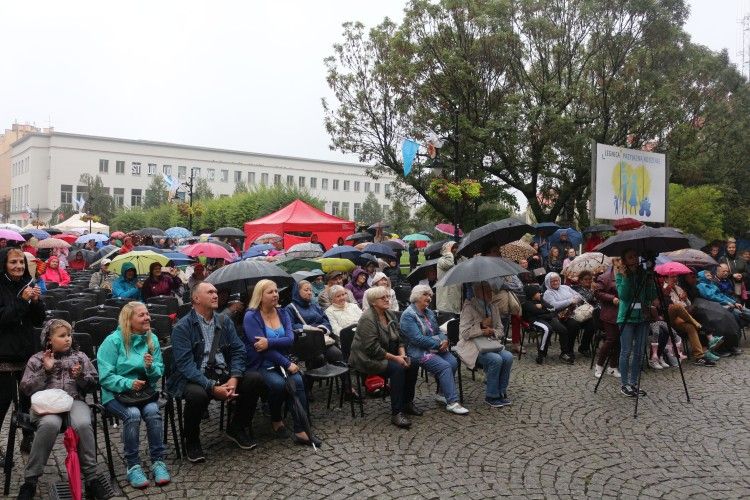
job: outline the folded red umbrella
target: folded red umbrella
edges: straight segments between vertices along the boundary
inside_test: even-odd
[[[77,450],[79,437],[73,428],[69,426],[64,433],[64,443],[67,453],[65,464],[68,475],[70,489],[73,500],[81,500],[82,496],[82,488],[80,466]]]
[[[621,218],[613,222],[615,229],[619,231],[636,229],[644,225],[643,223],[635,219],[628,217],[624,218]]]

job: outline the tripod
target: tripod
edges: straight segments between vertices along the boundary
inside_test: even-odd
[[[638,273],[635,292],[626,312],[624,320],[619,326],[621,336],[626,323],[631,316],[638,300],[649,284],[653,284],[656,290],[656,294],[659,301],[659,308],[666,323],[670,341],[677,360],[679,370],[688,403],[690,398],[675,340],[675,332],[672,326],[667,307],[661,287],[659,285],[656,275],[653,270],[655,266],[655,255],[651,254],[644,258],[645,269],[645,273]],[[642,368],[638,370],[637,383],[635,389],[635,397],[634,418],[637,417],[640,394],[641,376]],[[640,349],[636,349],[630,355],[643,357],[644,353]],[[603,377],[599,377],[593,391],[596,393]],[[605,372],[609,362],[609,356],[606,356],[603,372]],[[647,303],[640,306],[651,307]]]

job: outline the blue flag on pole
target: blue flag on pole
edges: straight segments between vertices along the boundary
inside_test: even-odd
[[[405,139],[402,145],[403,167],[404,172],[404,176],[408,176],[411,171],[413,163],[420,145],[416,141],[409,139]]]

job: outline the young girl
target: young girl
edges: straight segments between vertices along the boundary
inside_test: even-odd
[[[109,498],[109,486],[106,477],[97,473],[94,434],[90,409],[84,401],[85,392],[95,386],[97,373],[89,358],[83,353],[72,347],[72,326],[64,320],[54,319],[46,323],[42,332],[42,345],[44,350],[33,355],[27,363],[20,385],[21,390],[29,396],[39,391],[50,389],[61,389],[74,398],[73,406],[67,414],[67,423],[75,430],[79,437],[78,452],[81,470],[86,483],[86,489],[97,499]],[[18,498],[33,498],[38,480],[42,473],[62,426],[66,414],[52,414],[40,415],[31,410],[31,421],[37,426],[25,472],[25,481],[20,490]]]

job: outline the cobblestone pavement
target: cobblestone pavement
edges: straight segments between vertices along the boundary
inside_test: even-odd
[[[513,406],[495,410],[484,404],[481,375],[474,382],[464,370],[465,405],[472,411],[467,417],[449,415],[431,399],[436,383],[418,382],[418,403],[429,411],[422,417],[414,417],[412,430],[401,430],[390,425],[388,401],[367,399],[364,418],[351,419],[348,410],[325,410],[325,390],[315,387],[316,401],[311,405],[318,435],[324,439],[324,446],[318,451],[271,439],[269,419],[259,413],[253,425],[261,446],[249,452],[236,449],[218,430],[218,405],[214,403],[210,422],[204,422],[203,443],[209,462],[197,466],[170,456],[167,461],[175,481],[166,487],[137,491],[125,485],[118,430],[113,432],[118,480],[127,498],[364,498],[433,498],[442,497],[487,498],[506,496],[529,498],[735,498],[750,497],[750,351],[742,356],[723,359],[716,368],[684,366],[692,402],[687,404],[677,369],[644,372],[643,387],[649,395],[642,399],[638,419],[633,419],[633,401],[620,395],[618,382],[606,375],[598,394],[593,394],[594,379],[584,358],[567,367],[551,356],[545,366],[537,366],[530,355],[514,363],[510,394]],[[61,444],[56,447],[39,490],[46,494],[48,483],[64,477],[64,452]],[[20,460],[15,467],[11,492],[17,493],[23,467]],[[6,424],[0,437],[6,443]]]

